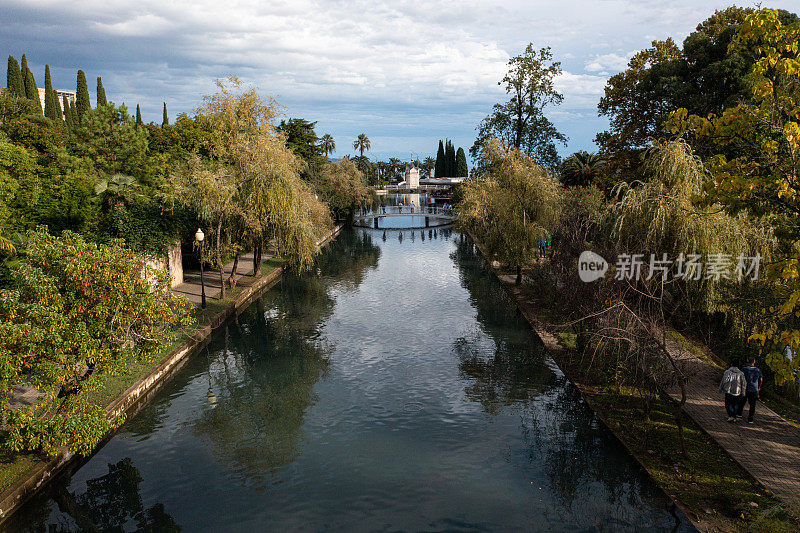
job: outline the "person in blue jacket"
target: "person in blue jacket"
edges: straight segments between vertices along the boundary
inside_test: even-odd
[[[755,366],[755,357],[749,356],[747,360],[747,366],[743,367],[741,371],[745,374],[746,384],[746,395],[740,402],[738,413],[738,417],[742,418],[745,402],[749,403],[748,423],[752,424],[754,421],[754,416],[757,402],[763,382],[763,375],[760,369]]]

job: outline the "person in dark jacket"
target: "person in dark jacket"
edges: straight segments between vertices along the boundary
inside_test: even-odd
[[[724,372],[719,388],[720,392],[725,394],[725,407],[728,418],[728,422],[736,422],[740,403],[745,396],[746,379],[744,374],[737,366],[733,365]]]
[[[749,405],[748,423],[752,424],[754,421],[754,417],[757,399],[759,398],[760,390],[763,384],[763,375],[760,369],[755,366],[755,359],[752,355],[747,358],[748,365],[742,369],[746,379],[746,396],[740,400],[738,415],[741,419],[744,410],[745,400]]]

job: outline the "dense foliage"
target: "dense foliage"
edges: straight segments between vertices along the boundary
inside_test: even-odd
[[[481,169],[485,163],[481,156],[484,144],[489,138],[494,137],[502,141],[505,146],[519,150],[534,160],[537,164],[547,167],[554,167],[560,162],[555,143],[566,143],[566,137],[558,131],[544,113],[546,106],[561,104],[563,97],[554,87],[554,80],[561,72],[560,62],[554,61],[550,47],[536,50],[529,43],[523,53],[510,59],[508,63],[509,70],[500,83],[505,86],[505,92],[511,97],[508,101],[495,104],[491,114],[484,119],[478,127],[478,137],[470,151],[473,158]]]
[[[546,236],[556,222],[560,195],[560,188],[551,174],[517,149],[506,149],[497,139],[490,139],[484,146],[481,156],[486,163],[486,175],[483,179],[466,183],[463,188],[463,197],[459,204],[458,221],[461,227],[473,233],[483,243],[490,254],[502,263],[517,268],[519,283],[521,267],[534,260],[540,239]]]
[[[11,282],[0,294],[0,403],[8,419],[11,433],[6,444],[15,450],[36,449],[52,454],[62,445],[81,453],[88,453],[111,426],[101,406],[86,400],[85,393],[101,384],[104,376],[119,374],[131,360],[151,357],[160,351],[162,336],[173,327],[190,322],[186,300],[171,294],[168,273],[151,268],[120,242],[101,245],[88,242],[80,235],[66,231],[58,238],[40,229],[27,232],[23,254],[11,267]],[[33,406],[8,411],[10,394],[21,381],[44,392],[44,397]]]

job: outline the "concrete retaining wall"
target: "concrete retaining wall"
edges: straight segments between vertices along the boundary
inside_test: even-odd
[[[145,264],[153,268],[166,270],[170,275],[171,280],[170,285],[171,289],[184,282],[182,260],[181,242],[170,245],[165,256],[159,256],[149,255],[144,257]]]

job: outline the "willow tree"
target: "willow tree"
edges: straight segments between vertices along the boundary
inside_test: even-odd
[[[372,195],[363,175],[354,162],[346,156],[338,161],[326,164],[316,181],[316,189],[329,206],[336,219],[350,216],[356,208],[365,207],[370,203]]]
[[[227,223],[239,246],[234,250],[237,262],[241,245],[253,245],[257,269],[265,240],[273,240],[279,254],[300,270],[310,266],[321,239],[331,225],[327,207],[318,200],[300,174],[303,164],[286,145],[284,137],[274,125],[282,109],[272,98],[262,99],[254,89],[245,89],[236,77],[217,81],[217,93],[204,97],[204,102],[196,114],[205,119],[213,131],[210,148],[211,161],[202,172],[188,167],[182,176],[183,191],[205,186],[213,193],[207,196],[197,191],[187,193],[188,198],[196,205],[201,216],[216,226],[217,253],[224,298],[224,285],[221,252],[223,226]],[[222,198],[223,206],[215,207]]]
[[[689,114],[688,109],[678,109],[671,116],[666,126],[670,132],[689,135],[704,143],[711,142],[716,153],[708,162],[715,179],[706,186],[706,201],[720,203],[730,212],[745,212],[769,218],[780,241],[775,259],[766,271],[773,282],[771,289],[776,302],[762,296],[758,300],[763,307],[756,314],[764,318],[753,338],[760,342],[766,351],[766,362],[774,372],[777,385],[792,382],[800,386],[800,357],[786,356],[800,351],[800,228],[797,222],[800,211],[800,73],[800,20],[781,11],[762,9],[746,16],[730,45],[730,51],[753,56],[755,60],[747,78],[751,93],[748,100],[731,105],[720,114],[705,117]]]
[[[752,257],[758,254],[768,258],[773,246],[773,237],[770,228],[742,215],[731,216],[717,204],[702,208],[697,206],[697,200],[711,178],[703,163],[685,141],[656,142],[646,161],[646,171],[651,175],[647,183],[621,184],[616,190],[622,199],[611,208],[607,221],[612,227],[612,234],[619,245],[627,252],[639,252],[646,250],[673,258],[695,254],[708,261],[713,255],[735,261],[739,256]],[[727,276],[709,276],[704,271],[698,276],[682,276],[693,307],[709,312],[723,310],[719,289],[720,283],[733,276],[736,265],[732,264]]]
[[[229,167],[213,161],[203,161],[196,153],[191,155],[187,161],[174,176],[175,192],[181,200],[193,206],[197,211],[200,218],[214,228],[215,243],[214,248],[221,286],[221,299],[225,298],[226,290],[224,276],[222,249],[223,225],[238,214],[238,209],[236,204],[237,184],[233,173]]]
[[[461,227],[473,232],[486,248],[489,254],[505,264],[516,268],[516,283],[521,283],[523,267],[535,258],[539,240],[548,234],[557,217],[561,194],[561,188],[549,173],[518,149],[508,150],[498,139],[490,138],[483,146],[481,157],[488,163],[485,179],[464,183],[463,201],[459,204],[458,222]]]

